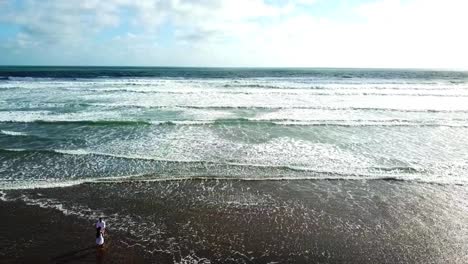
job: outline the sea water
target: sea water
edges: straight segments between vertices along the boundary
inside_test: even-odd
[[[74,185],[83,182],[144,180],[149,181],[203,178],[253,180],[310,179],[388,179],[449,184],[468,184],[468,72],[425,70],[209,68],[78,67],[0,67],[0,189],[15,189]]]

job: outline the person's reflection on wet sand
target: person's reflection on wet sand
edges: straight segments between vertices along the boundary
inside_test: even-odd
[[[96,263],[103,263],[104,258],[106,249],[104,248],[106,247],[100,247],[100,246],[96,248]]]

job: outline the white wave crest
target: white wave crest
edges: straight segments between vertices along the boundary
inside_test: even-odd
[[[7,130],[0,130],[0,133],[5,135],[18,136],[28,136],[28,134],[24,132],[9,131]]]

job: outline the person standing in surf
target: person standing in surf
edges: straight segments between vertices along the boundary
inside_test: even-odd
[[[104,243],[104,239],[103,232],[101,228],[102,227],[98,227],[96,231],[96,245],[99,247],[103,247]]]
[[[101,216],[98,220],[98,221],[95,225],[96,229],[100,229],[100,231],[103,235],[104,233],[106,228],[106,224],[104,220],[102,220]]]

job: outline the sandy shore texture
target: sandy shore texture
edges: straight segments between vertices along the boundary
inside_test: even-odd
[[[468,263],[468,190],[466,186],[444,185],[388,180],[351,181],[338,180],[259,181],[187,180],[185,181],[88,183],[62,188],[2,191],[0,206],[0,263],[7,263]],[[101,215],[107,222],[106,248],[96,251],[93,223]]]

